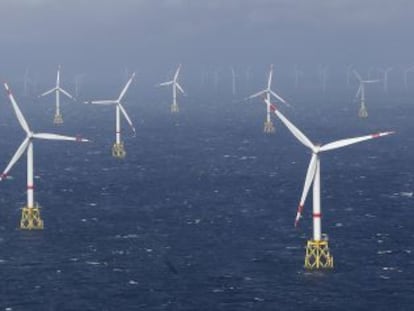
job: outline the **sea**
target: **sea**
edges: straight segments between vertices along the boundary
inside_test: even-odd
[[[327,271],[308,271],[304,269],[305,244],[312,236],[312,197],[310,192],[299,228],[294,228],[294,220],[311,154],[292,135],[276,117],[272,116],[276,129],[273,135],[264,135],[265,105],[259,100],[243,101],[224,91],[195,89],[179,99],[180,113],[170,113],[170,90],[144,89],[137,84],[132,86],[123,104],[136,128],[136,136],[122,119],[122,138],[127,154],[123,160],[113,158],[110,152],[115,139],[115,110],[113,106],[96,106],[62,100],[63,125],[53,125],[54,98],[38,99],[15,93],[16,100],[33,131],[86,137],[91,143],[34,140],[35,201],[39,203],[45,228],[40,231],[23,231],[19,229],[21,210],[26,201],[26,154],[22,156],[10,172],[10,177],[0,182],[0,310],[14,311],[25,310],[172,310],[195,311],[236,310],[414,310],[414,121],[414,94],[385,94],[378,90],[367,94],[368,119],[358,119],[358,104],[353,100],[354,88],[326,92],[291,90],[287,96],[291,106],[278,105],[280,111],[315,143],[323,144],[339,139],[392,130],[396,134],[324,153],[321,157],[322,230],[329,238],[330,250],[334,258],[334,269]],[[17,121],[8,98],[4,94],[0,98],[0,170],[4,169],[25,136]],[[88,90],[84,99],[116,98],[121,86],[115,84],[107,87]]]

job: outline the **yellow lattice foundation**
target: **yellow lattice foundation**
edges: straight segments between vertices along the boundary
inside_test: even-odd
[[[177,113],[179,112],[179,108],[177,104],[172,104],[171,107],[171,113]]]
[[[309,270],[324,269],[332,269],[334,264],[333,258],[330,254],[329,250],[328,241],[326,240],[315,241],[313,240],[308,240],[306,248],[305,268]]]
[[[362,106],[359,110],[358,114],[359,118],[366,118],[368,117],[368,113],[366,107],[364,106]]]
[[[126,154],[123,143],[121,142],[120,144],[116,143],[113,145],[112,152],[113,157],[118,158],[124,158]]]
[[[275,132],[275,128],[272,121],[265,121],[264,126],[264,133],[273,133]]]
[[[37,204],[36,207],[24,207],[22,208],[22,212],[20,224],[20,229],[25,230],[42,230],[44,229],[44,225],[43,221],[40,216],[40,208]]]
[[[63,122],[63,118],[61,114],[55,114],[53,123],[56,124],[62,124]]]

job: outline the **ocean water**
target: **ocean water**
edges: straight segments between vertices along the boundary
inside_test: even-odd
[[[123,160],[112,159],[111,150],[114,139],[114,108],[64,103],[61,108],[65,122],[61,127],[52,126],[53,102],[36,102],[16,96],[33,130],[73,135],[82,134],[94,141],[88,144],[36,141],[34,145],[35,161],[35,199],[41,206],[45,227],[44,231],[25,232],[17,229],[21,207],[25,204],[26,160],[24,155],[11,172],[12,178],[0,183],[0,310],[391,310],[412,310],[414,301],[413,212],[414,105],[408,97],[397,100],[378,96],[367,101],[370,117],[366,120],[357,119],[357,105],[346,98],[326,97],[295,98],[292,108],[280,107],[281,111],[315,142],[326,143],[337,139],[362,135],[383,130],[397,130],[394,135],[322,154],[322,193],[323,231],[328,234],[335,267],[331,272],[306,272],[303,267],[305,241],[311,237],[311,195],[308,199],[300,228],[294,229],[293,224],[310,154],[275,118],[276,134],[267,136],[262,133],[265,106],[259,103],[241,103],[224,96],[194,94],[181,100],[181,113],[171,116],[166,94],[141,96],[136,91],[124,103],[138,131],[135,138],[123,121],[123,134],[127,157]],[[3,169],[24,137],[7,100],[3,97],[0,117],[1,165]]]

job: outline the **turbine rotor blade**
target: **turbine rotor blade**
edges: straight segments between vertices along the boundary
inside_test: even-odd
[[[116,100],[96,100],[98,101],[94,101],[84,102],[86,103],[100,105],[113,105],[118,104],[118,101]]]
[[[130,126],[134,133],[135,136],[136,131],[130,118],[123,106],[120,104],[118,104],[119,107],[122,113]]]
[[[4,83],[5,88],[7,92],[9,98],[13,106],[15,113],[20,124],[24,131],[28,134],[30,133],[30,129],[20,109],[17,104],[11,91],[7,83]]]
[[[56,88],[59,88],[60,84],[60,71],[61,67],[62,66],[58,65],[57,75],[56,84]]]
[[[313,151],[315,151],[315,147],[311,141],[292,123],[281,113],[277,110],[276,106],[272,104],[266,99],[265,98],[265,102],[270,105],[271,110],[275,111],[274,112],[285,125],[292,134],[304,145],[309,148]]]
[[[180,72],[181,68],[181,64],[180,63],[174,75],[174,81],[176,81]]]
[[[272,65],[271,63],[270,68],[268,79],[267,89],[270,90],[272,82],[273,72],[273,63]]]
[[[335,149],[343,147],[361,142],[375,138],[377,138],[396,133],[393,131],[389,131],[387,132],[382,132],[374,134],[359,137],[344,139],[332,142],[324,145],[319,148],[321,152]]]
[[[359,97],[361,93],[362,87],[361,82],[359,86],[359,87],[355,96],[357,99]]]
[[[261,91],[260,91],[254,94],[247,97],[246,99],[249,100],[247,99],[251,99],[261,96],[263,94],[269,93],[268,92],[267,90],[263,90]]]
[[[131,84],[135,76],[135,71],[131,76],[130,78],[123,89],[118,99],[118,101],[121,101]]]
[[[164,82],[157,85],[159,86],[166,86],[171,85],[175,82],[173,81],[167,81],[169,82]]]
[[[62,135],[46,133],[37,133],[33,134],[33,137],[37,139],[52,140],[60,140],[69,141],[86,142],[90,142],[88,141],[90,140],[79,137],[74,137]]]
[[[20,158],[28,146],[30,142],[30,138],[27,136],[23,141],[16,151],[9,163],[3,172],[0,176],[0,181],[4,179],[7,175],[8,173],[14,165]]]
[[[367,80],[361,81],[364,83],[376,83],[382,81],[381,79],[377,79],[375,80]]]
[[[271,94],[277,99],[286,105],[289,106],[289,104],[281,97],[276,93],[274,91],[270,90],[269,89],[270,93]]]
[[[352,71],[356,78],[360,81],[362,81],[362,78],[360,74],[354,69]]]
[[[73,100],[74,100],[73,96],[68,93],[68,92],[63,89],[59,87],[59,89],[57,89],[69,98]]]
[[[40,95],[38,96],[41,97],[42,97],[52,93],[56,91],[58,89],[56,88],[52,88],[54,89],[49,89],[51,90],[46,91]]]
[[[303,210],[306,199],[309,192],[310,187],[312,184],[315,175],[317,163],[317,154],[313,153],[309,164],[306,176],[303,190],[298,208],[295,220],[295,226],[296,228],[302,215]]]
[[[177,81],[176,86],[182,94],[186,94],[185,93],[183,89]]]

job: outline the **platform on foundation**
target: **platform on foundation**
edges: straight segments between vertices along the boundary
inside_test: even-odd
[[[313,240],[308,240],[306,248],[305,264],[305,268],[309,270],[328,269],[332,269],[334,264],[333,258],[330,254],[328,243],[328,240],[321,240],[317,241]]]
[[[264,124],[264,133],[266,133],[270,134],[275,132],[275,128],[272,121],[265,121]]]
[[[62,124],[63,122],[63,118],[61,114],[55,114],[53,123],[56,124]]]
[[[38,204],[37,203],[35,207],[28,207],[26,206],[22,208],[22,212],[20,224],[20,229],[23,230],[43,230],[44,228],[44,224],[42,218],[41,220],[40,212],[40,208]]]
[[[126,151],[125,151],[123,142],[119,143],[116,143],[113,145],[112,152],[113,157],[122,159],[123,158],[126,156]]]
[[[179,108],[177,104],[172,104],[171,107],[171,113],[177,113],[179,112]]]
[[[367,110],[365,106],[361,106],[361,108],[359,110],[358,114],[359,118],[367,118],[368,116],[368,114]]]

